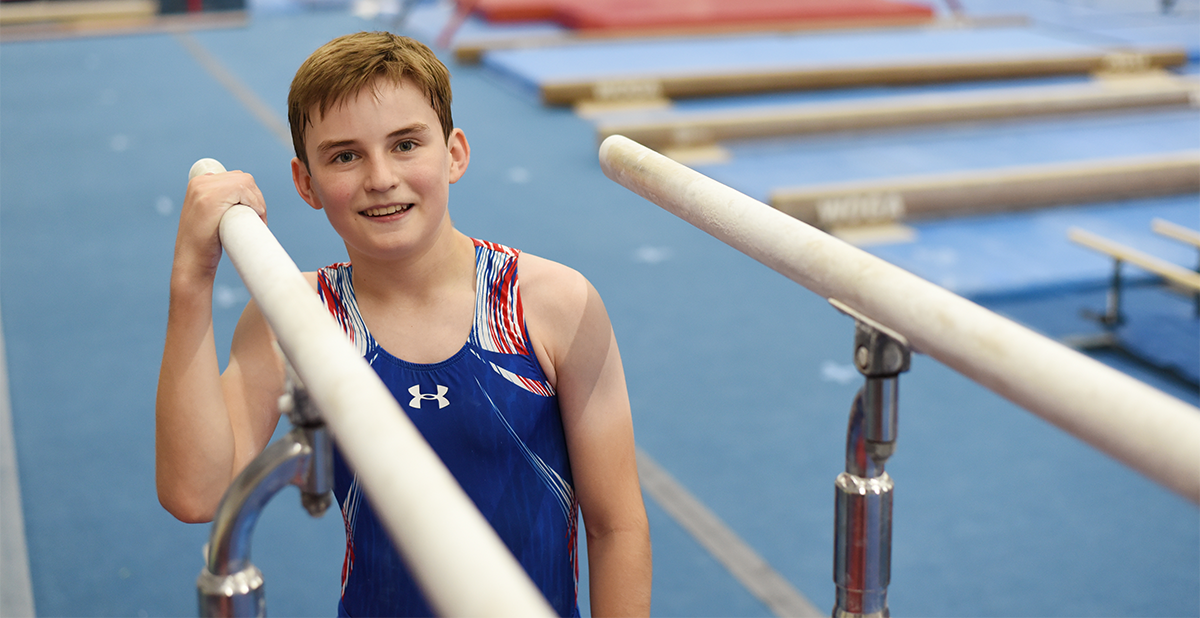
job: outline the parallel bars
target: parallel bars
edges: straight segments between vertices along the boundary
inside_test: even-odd
[[[1198,409],[835,238],[621,136],[608,137],[600,146],[600,162],[606,176],[821,296],[837,300],[906,337],[915,350],[928,355],[1129,466],[1193,502],[1200,504],[1200,416]]]

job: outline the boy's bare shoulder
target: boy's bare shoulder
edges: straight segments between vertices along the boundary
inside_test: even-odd
[[[519,257],[518,268],[522,301],[527,307],[531,305],[545,309],[556,307],[560,310],[568,310],[573,307],[580,308],[587,300],[591,286],[587,279],[579,272],[563,264],[528,253],[522,252]]]
[[[576,270],[553,261],[522,252],[518,262],[520,293],[526,324],[536,352],[551,383],[557,385],[560,373],[573,347],[580,343],[580,333],[607,332],[607,328],[596,328],[607,325],[607,318],[597,293],[588,280]]]

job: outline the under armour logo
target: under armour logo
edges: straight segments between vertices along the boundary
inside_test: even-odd
[[[420,393],[420,385],[413,385],[408,391],[413,397],[409,404],[410,407],[420,409],[422,400],[437,400],[439,409],[447,407],[450,402],[444,397],[449,390],[447,386],[436,385],[437,394]]]

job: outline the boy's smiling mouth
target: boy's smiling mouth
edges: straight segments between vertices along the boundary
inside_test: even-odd
[[[405,212],[413,206],[412,204],[394,204],[385,206],[368,209],[361,213],[369,217],[380,217],[398,213]]]

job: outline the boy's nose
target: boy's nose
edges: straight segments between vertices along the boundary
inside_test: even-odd
[[[366,179],[367,190],[371,191],[384,192],[396,187],[399,182],[399,176],[397,172],[387,159],[386,157],[375,157],[370,164],[368,168],[368,175]]]

